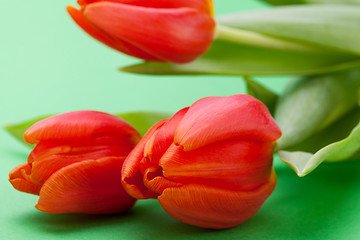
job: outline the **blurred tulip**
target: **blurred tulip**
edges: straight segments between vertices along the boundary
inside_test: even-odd
[[[90,111],[76,111],[50,117],[36,123],[25,132],[24,137],[26,142],[37,145],[28,157],[28,162],[21,165],[10,172],[9,180],[15,189],[23,192],[40,195],[36,208],[46,213],[110,213],[126,211],[134,205],[135,199],[129,196],[122,187],[120,174],[124,159],[140,139],[139,133],[131,126],[116,116],[100,112]]]
[[[66,8],[73,19],[83,30],[96,39],[112,48],[131,56],[151,61],[166,61],[178,63],[184,63],[192,61],[207,51],[213,41],[215,24],[213,17],[213,4],[211,0],[99,0],[77,0],[80,6],[80,10],[70,6]]]
[[[209,97],[201,99],[188,108],[184,108],[178,112],[170,119],[161,121],[152,127],[125,160],[122,172],[123,186],[130,195],[138,199],[157,198],[165,211],[173,217],[183,222],[201,227],[219,229],[234,227],[254,215],[273,191],[276,184],[276,176],[272,166],[273,142],[281,136],[280,130],[263,103],[248,95],[234,95],[227,97]]]

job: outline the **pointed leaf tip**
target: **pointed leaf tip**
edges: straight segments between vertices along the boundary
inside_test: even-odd
[[[283,151],[279,151],[278,154],[281,160],[294,170],[299,177],[302,177],[306,175],[306,166],[308,162],[309,162],[313,155],[313,154],[305,152],[298,151],[296,152]]]
[[[340,141],[335,142],[328,145],[319,150],[314,154],[298,151],[294,152],[284,151],[280,151],[278,152],[280,159],[288,165],[300,176],[304,176],[308,174],[317,168],[321,163],[325,161],[332,162],[345,161],[353,158],[360,150],[360,122],[352,131],[349,136],[344,139]]]

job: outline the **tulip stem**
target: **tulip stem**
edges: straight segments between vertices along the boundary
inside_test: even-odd
[[[305,52],[318,52],[322,50],[316,47],[309,45],[298,43],[296,43],[282,39],[263,34],[231,27],[226,26],[217,24],[216,38],[222,40],[239,44],[257,47],[288,51]]]

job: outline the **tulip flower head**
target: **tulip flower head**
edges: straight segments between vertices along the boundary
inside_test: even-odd
[[[70,6],[66,8],[73,19],[83,30],[96,39],[112,48],[131,56],[151,61],[166,61],[178,63],[184,63],[192,61],[207,51],[213,41],[215,25],[213,18],[213,5],[211,0],[103,0],[77,0],[80,6],[80,10]]]
[[[138,199],[156,198],[167,213],[173,217],[183,222],[201,227],[219,229],[234,227],[254,215],[273,191],[276,184],[276,176],[272,166],[273,142],[280,137],[281,131],[273,119],[264,104],[249,95],[234,95],[227,97],[208,97],[199,100],[189,107],[181,110],[168,120],[161,121],[152,127],[125,160],[122,171],[123,186],[130,195]]]
[[[134,205],[135,199],[129,196],[121,186],[121,169],[125,158],[140,139],[139,133],[131,126],[116,116],[100,112],[90,111],[76,111],[50,117],[36,123],[25,132],[24,138],[28,143],[37,144],[28,158],[28,162],[21,165],[10,172],[9,180],[15,189],[24,192],[39,195],[39,201],[35,208],[48,213],[112,213],[126,211]]]

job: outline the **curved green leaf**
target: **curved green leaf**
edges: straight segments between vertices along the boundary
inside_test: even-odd
[[[218,19],[218,23],[222,24],[229,27],[256,32],[292,41],[306,43],[349,53],[360,54],[360,33],[359,29],[360,21],[360,6],[340,5],[300,5],[296,6],[275,7],[263,10],[238,14],[232,14],[226,15]]]
[[[121,118],[125,121],[132,125],[132,126],[138,130],[141,135],[144,135],[150,127],[159,121],[163,119],[167,119],[171,117],[172,115],[173,114],[158,112],[131,112],[127,113],[123,113],[117,114],[115,115]]]
[[[337,121],[357,107],[358,99],[358,91],[360,88],[360,69],[353,69],[330,74],[320,75],[316,75],[300,79],[293,84],[289,86],[285,93],[279,99],[275,112],[275,118],[282,131],[282,136],[278,141],[278,150],[284,150],[298,144]]]
[[[300,151],[312,153],[316,153],[320,149],[330,144],[341,140],[347,137],[355,127],[358,123],[360,118],[360,108],[357,108],[347,114],[342,116],[341,118],[325,128],[313,134],[307,138],[299,142],[292,146],[288,147],[282,150],[291,151]]]
[[[297,152],[281,151],[278,152],[280,159],[290,166],[299,176],[304,176],[310,173],[324,161],[332,161],[332,162],[348,160],[350,158],[360,151],[360,121],[357,126],[352,131],[349,136],[342,140],[328,145],[318,151],[314,154],[298,151]]]
[[[287,106],[282,109],[283,113],[282,121],[287,122],[289,129],[282,127],[285,138],[281,137],[278,143],[278,152],[280,159],[290,166],[299,176],[304,176],[308,174],[318,167],[323,161],[344,161],[358,157],[360,152],[360,109],[359,105],[360,73],[360,69],[354,69],[333,74],[311,77],[301,80],[291,88],[284,98]],[[297,115],[291,118],[291,114]],[[286,140],[287,138],[291,144],[289,144]],[[280,127],[284,124],[280,122]],[[288,119],[285,119],[288,113]]]
[[[360,66],[360,33],[359,29],[360,21],[360,6],[332,5],[302,5],[289,7],[278,7],[258,11],[226,15],[217,19],[218,34],[209,51],[195,61],[187,64],[180,64],[147,62],[119,69],[128,72],[147,74],[214,74],[237,75],[304,75],[322,73]]]
[[[303,4],[346,4],[355,5],[360,4],[360,1],[356,0],[262,0],[270,4],[275,5],[284,5]]]
[[[128,72],[142,74],[167,75],[177,75],[181,74],[188,75],[208,74],[215,75],[304,75],[334,71],[360,66],[360,59],[358,56],[336,53],[317,53],[282,51],[243,45],[216,39],[208,52],[195,61],[187,64],[178,64],[154,62],[146,62],[126,67],[123,67],[118,70]]]

